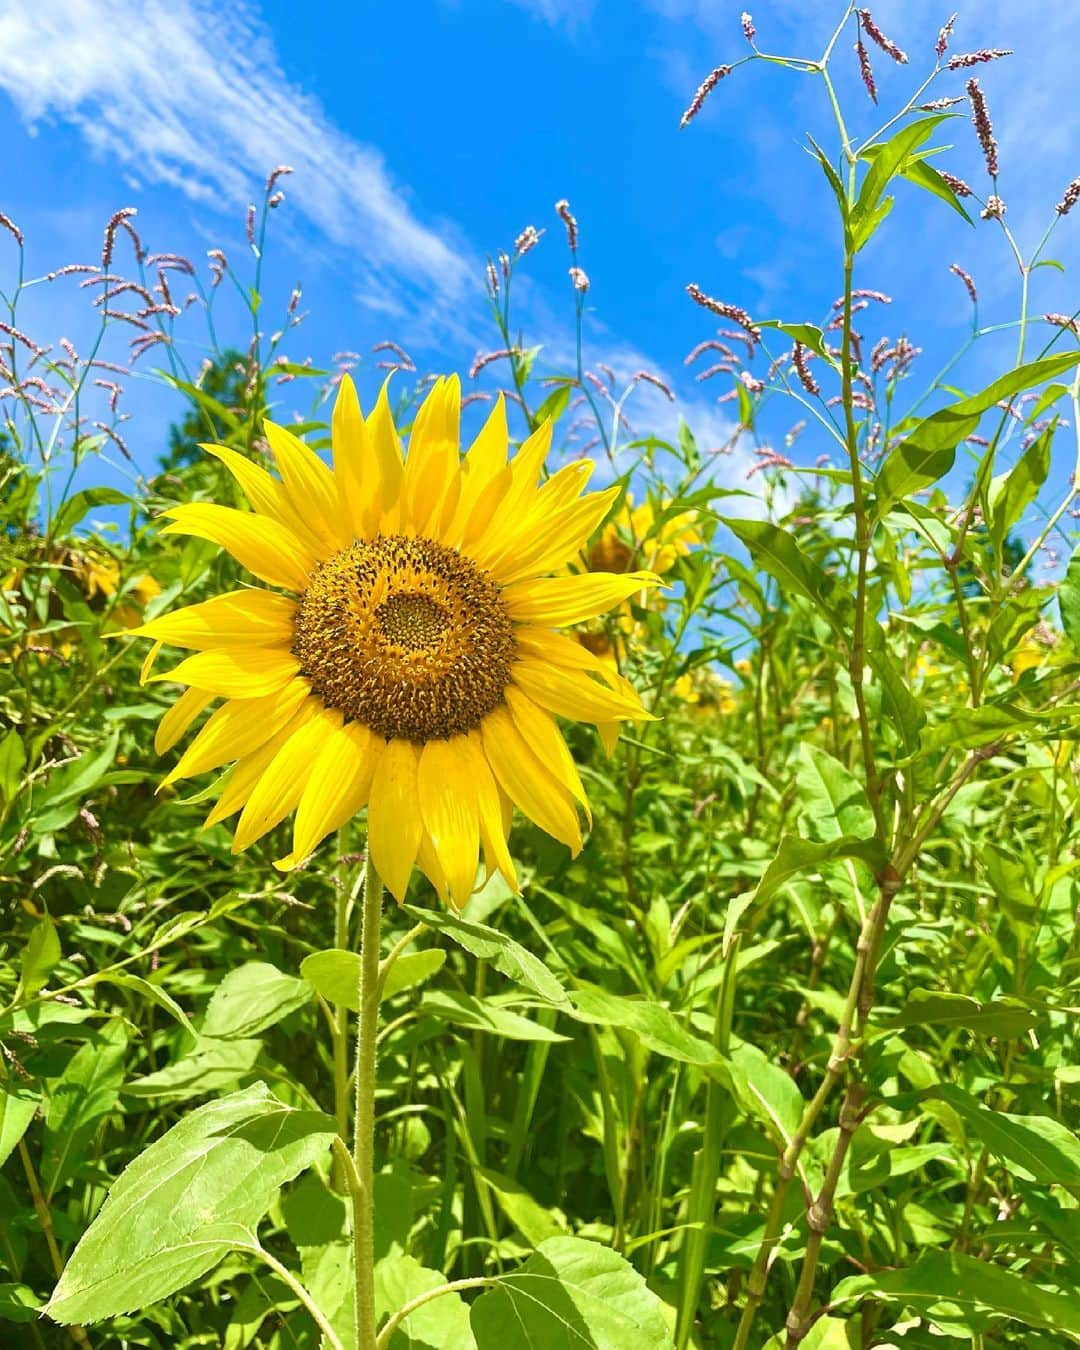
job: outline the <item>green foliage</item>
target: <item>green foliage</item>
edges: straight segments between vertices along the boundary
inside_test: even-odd
[[[870,361],[870,333],[852,339],[853,292],[898,191],[969,215],[931,159],[949,122],[911,106],[860,142],[837,104],[837,147],[810,146],[844,251],[838,315],[761,321],[761,382],[736,380],[740,425],[710,454],[687,423],[620,440],[621,405],[649,385],[634,374],[621,395],[579,370],[552,369],[515,328],[509,292],[524,249],[488,275],[516,438],[555,418],[552,470],[576,455],[584,415],[624,489],[581,565],[657,570],[666,584],[576,636],[638,687],[655,719],[630,729],[609,757],[590,727],[566,728],[594,813],[579,857],[519,819],[509,836],[522,893],[493,877],[455,914],[416,877],[404,906],[385,905],[378,971],[373,1294],[383,1350],[689,1349],[868,1350],[874,1346],[1053,1346],[1080,1341],[1076,1041],[1080,672],[1080,555],[1036,574],[1040,552],[1072,521],[1078,495],[1052,472],[1080,408],[1079,354],[1068,329],[1020,314],[1015,361],[973,394],[941,378],[917,390],[909,356]],[[202,374],[184,367],[181,343],[156,343],[168,393],[184,402],[158,477],[124,490],[88,481],[121,421],[48,427],[11,381],[0,475],[0,1344],[303,1347],[355,1345],[351,1039],[360,1007],[361,816],[294,873],[278,873],[287,825],[235,857],[227,826],[202,827],[218,776],[162,788],[177,751],[155,752],[154,732],[175,699],[123,634],[146,617],[244,582],[243,572],[204,542],[161,535],[153,519],[168,503],[240,499],[222,465],[196,448],[213,440],[266,467],[260,424],[273,380],[320,382],[298,431],[321,453],[330,439],[326,374],[277,350],[294,323],[295,297],[277,334],[245,354],[216,344]],[[808,430],[788,447],[802,469],[771,453],[780,397],[795,390]],[[254,279],[220,273],[268,328],[259,270],[268,206],[259,218]],[[761,452],[763,472],[731,487],[720,451]],[[812,354],[816,396],[773,342]],[[771,57],[828,83],[830,64]],[[401,388],[397,419],[410,423],[419,389]]]

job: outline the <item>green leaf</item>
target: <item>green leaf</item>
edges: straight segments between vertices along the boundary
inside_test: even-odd
[[[420,1011],[452,1024],[487,1032],[512,1040],[557,1042],[568,1038],[540,1024],[487,1000],[482,1000],[461,992],[440,989],[426,992],[421,1000]]]
[[[477,1166],[472,1170],[488,1184],[507,1219],[531,1245],[538,1246],[542,1241],[565,1232],[565,1226],[559,1222],[551,1210],[539,1204],[520,1182],[492,1169]]]
[[[86,1163],[88,1150],[104,1119],[114,1111],[123,1079],[127,1046],[127,1035],[122,1023],[113,1022],[79,1048],[68,1063],[61,1077],[49,1083],[49,1099],[44,1132],[45,1138],[41,1170],[41,1179],[47,1200]]]
[[[862,183],[857,200],[851,214],[850,224],[853,248],[856,252],[868,242],[881,219],[880,207],[883,194],[892,178],[901,171],[914,151],[925,142],[943,118],[940,114],[919,119],[904,126],[879,148]]]
[[[875,833],[875,821],[864,788],[845,766],[828,753],[805,740],[800,747],[800,760],[796,779],[799,803],[807,833],[812,840],[819,842],[833,841],[843,837],[868,838]]]
[[[784,591],[802,595],[819,611],[836,630],[843,631],[837,602],[835,581],[804,553],[790,534],[770,522],[721,517],[721,522],[729,528],[751,553],[752,558],[776,580]]]
[[[733,1047],[729,1058],[718,1071],[718,1075],[732,1090],[744,1111],[762,1121],[781,1148],[789,1143],[800,1122],[804,1106],[802,1097],[794,1080],[759,1048],[746,1041]]]
[[[130,504],[135,505],[134,501],[128,494],[110,487],[99,486],[86,488],[76,492],[59,508],[54,519],[51,533],[54,538],[64,538],[85,516],[88,512],[99,506]]]
[[[225,1040],[253,1037],[311,1000],[312,990],[307,980],[285,974],[269,963],[251,962],[229,971],[216,989],[207,1008],[202,1027],[203,1037]]]
[[[14,800],[19,784],[22,771],[26,761],[26,754],[21,735],[16,728],[11,728],[0,742],[0,805]]]
[[[210,1271],[241,1240],[242,1229],[253,1229],[265,1215],[281,1186],[325,1155],[336,1128],[332,1119],[320,1113],[287,1108],[261,1083],[196,1109],[151,1145],[125,1168],[70,1258],[45,1310],[59,1324],[92,1323],[154,1304]]]
[[[989,527],[990,537],[995,549],[999,554],[1008,530],[1019,521],[1027,508],[1035,499],[1049,472],[1052,440],[1057,425],[1056,420],[1032,442],[1009,472],[992,480],[989,491],[990,522]]]
[[[950,1105],[993,1155],[1007,1162],[1022,1179],[1068,1186],[1080,1186],[1080,1142],[1066,1126],[1049,1116],[1021,1116],[992,1110],[955,1084],[941,1083],[924,1093],[923,1098],[941,1100]]]
[[[574,991],[571,1015],[580,1021],[597,1025],[623,1028],[636,1034],[646,1048],[672,1059],[703,1066],[713,1066],[719,1061],[718,1053],[711,1043],[686,1030],[670,1010],[655,1002],[618,996],[597,988],[582,988]]]
[[[942,174],[921,158],[913,158],[901,170],[901,176],[947,203],[955,211],[969,224],[974,226],[975,222],[962,205],[953,190],[949,186]]]
[[[777,320],[767,320],[758,322],[758,327],[775,329],[812,351],[831,365],[836,365],[835,361],[826,348],[822,330],[813,325],[805,323],[789,323]]]
[[[470,1316],[478,1350],[540,1350],[549,1347],[587,1347],[591,1350],[669,1350],[672,1340],[661,1301],[647,1286],[643,1277],[621,1256],[601,1245],[574,1237],[553,1237],[544,1242],[518,1270],[498,1278],[498,1287],[483,1294],[472,1306]]]
[[[549,393],[535,410],[533,414],[534,421],[538,426],[550,418],[553,422],[557,423],[568,405],[572,388],[571,383],[565,382],[560,384]]]
[[[1062,626],[1076,651],[1080,653],[1080,546],[1071,556],[1059,588],[1058,599]]]
[[[122,1088],[125,1094],[139,1097],[169,1099],[185,1099],[210,1093],[231,1086],[252,1070],[262,1048],[261,1039],[212,1040],[207,1038],[199,1041],[192,1050],[173,1063],[144,1077],[130,1081]]]
[[[1044,1290],[1030,1280],[1008,1269],[956,1253],[936,1251],[925,1254],[912,1267],[846,1278],[833,1289],[830,1304],[834,1309],[843,1303],[868,1297],[886,1299],[910,1308],[933,1321],[940,1319],[949,1326],[967,1325],[972,1315],[998,1314],[1025,1324],[1080,1337],[1080,1303],[1074,1298]]]
[[[491,962],[501,973],[530,990],[542,999],[557,1006],[567,1006],[568,994],[557,978],[539,958],[503,933],[484,924],[469,922],[451,914],[426,910],[405,904],[402,908],[415,920],[445,934],[477,958]]]
[[[0,1085],[0,1168],[5,1163],[33,1119],[39,1103],[38,1095],[24,1087],[10,1083],[5,1087]]]
[[[983,1003],[963,995],[916,989],[910,993],[904,1006],[894,1018],[884,1019],[881,1024],[895,1030],[924,1025],[947,1028],[959,1027],[984,1035],[1014,1038],[1037,1026],[1038,1018],[1024,1006],[998,1001]]]
[[[160,1007],[168,1013],[195,1039],[198,1033],[185,1012],[163,988],[141,977],[126,971],[119,971],[112,973],[103,973],[95,978],[95,983],[105,983],[128,989]]]
[[[328,949],[308,955],[301,963],[300,971],[303,978],[328,1002],[355,1012],[359,1010],[359,985],[361,964],[358,953],[341,949]]]
[[[476,1342],[470,1324],[469,1307],[455,1290],[426,1302],[401,1323],[390,1339],[388,1350],[476,1350]],[[423,1294],[446,1284],[448,1279],[439,1272],[423,1266],[410,1255],[391,1255],[378,1262],[374,1268],[376,1315],[379,1322]]]
[[[32,929],[22,952],[19,991],[24,1001],[46,985],[51,972],[61,959],[62,952],[55,925],[49,916],[45,915]]]
[[[404,954],[398,958],[388,972],[382,991],[382,998],[389,998],[404,990],[425,982],[440,970],[445,963],[446,953],[444,949],[434,948],[418,952]]]
[[[807,138],[812,148],[812,153],[817,160],[836,198],[846,238],[850,234],[849,225],[849,205],[845,188],[836,170],[818,144],[814,140],[808,133]]]
[[[800,1350],[855,1350],[862,1342],[861,1328],[854,1319],[850,1321],[829,1316],[821,1316],[814,1322],[806,1336],[800,1342]],[[786,1331],[781,1331],[767,1341],[762,1350],[786,1350],[788,1340]]]
[[[768,865],[753,894],[754,903],[762,903],[772,897],[781,886],[801,872],[819,867],[823,863],[847,857],[861,860],[875,871],[883,865],[886,859],[880,844],[874,839],[862,839],[843,836],[824,842],[815,842],[790,833],[782,835],[775,855]]]

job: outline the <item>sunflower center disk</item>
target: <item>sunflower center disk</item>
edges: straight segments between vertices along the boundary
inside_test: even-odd
[[[392,535],[357,543],[321,563],[312,576],[296,617],[292,650],[313,690],[326,704],[388,739],[398,737],[419,743],[469,732],[503,701],[514,651],[512,623],[492,578],[456,550],[430,540]]]

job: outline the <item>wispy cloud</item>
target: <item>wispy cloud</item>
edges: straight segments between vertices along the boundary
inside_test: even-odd
[[[77,0],[43,0],[6,8],[0,15],[0,83],[28,123],[55,117],[76,125],[94,150],[119,162],[142,181],[170,185],[205,207],[242,207],[271,165],[286,161],[296,172],[286,183],[293,204],[332,244],[364,248],[356,261],[361,291],[381,302],[404,285],[452,302],[462,294],[474,269],[452,227],[419,220],[376,149],[357,141],[332,123],[316,99],[288,81],[267,31],[256,15],[243,4],[219,6],[196,0],[146,4],[136,0],[114,0],[106,9]]]

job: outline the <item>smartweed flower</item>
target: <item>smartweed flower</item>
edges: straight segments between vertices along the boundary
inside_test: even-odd
[[[367,806],[368,847],[376,869],[399,901],[417,865],[442,895],[461,907],[474,889],[481,847],[486,865],[517,885],[506,841],[513,805],[576,853],[583,844],[577,807],[589,808],[578,772],[552,714],[603,725],[647,716],[631,686],[559,631],[600,614],[659,579],[652,573],[573,574],[566,571],[613,504],[619,487],[582,496],[592,465],[575,461],[537,485],[553,429],[546,422],[510,457],[505,408],[501,398],[464,458],[459,451],[460,387],[456,377],[438,380],[417,412],[404,456],[384,388],[366,421],[348,375],[341,380],[332,421],[333,471],[299,438],[268,421],[265,430],[280,478],[226,447],[206,446],[231,471],[253,508],[250,513],[207,502],[173,506],[165,532],[195,536],[222,546],[270,589],[247,587],[154,619],[137,630],[146,637],[195,651],[162,678],[189,686],[158,729],[159,752],[175,744],[205,707],[223,698],[165,782],[233,763],[207,825],[239,813],[232,850],[243,850],[295,810],[291,851],[276,864],[287,871],[308,856],[320,840]]]

